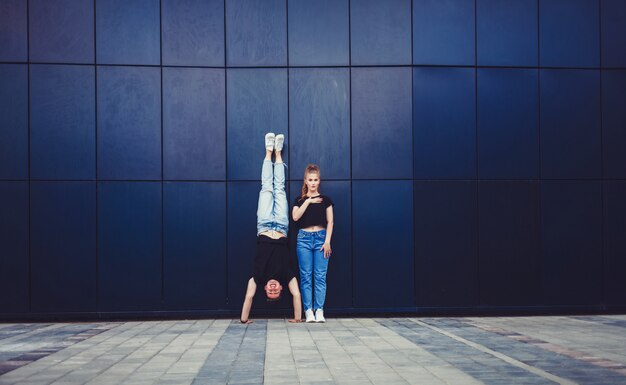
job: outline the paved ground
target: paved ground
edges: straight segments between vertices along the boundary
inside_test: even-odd
[[[259,320],[247,326],[231,320],[212,320],[34,324],[0,324],[0,384],[289,384],[491,384],[626,384],[626,316],[579,316],[571,317],[415,318],[393,318],[329,319],[326,324],[289,324],[279,319]]]

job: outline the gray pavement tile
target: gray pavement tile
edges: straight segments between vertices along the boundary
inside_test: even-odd
[[[459,319],[448,319],[444,320],[425,320],[426,323],[433,324],[470,341],[476,342],[486,347],[533,366],[539,368],[563,378],[568,379],[580,384],[593,384],[598,378],[609,381],[615,385],[626,384],[626,377],[606,369],[560,354],[545,350],[535,345],[520,341],[498,334],[485,331]],[[497,370],[504,369],[502,364]],[[515,374],[507,371],[511,376]]]
[[[495,373],[498,378],[513,376],[519,378],[523,378],[529,381],[543,380],[543,383],[550,384],[554,382],[542,378],[534,374],[502,361],[497,358],[475,349],[451,338],[441,334],[437,335],[433,330],[423,327],[408,320],[381,320],[380,323],[411,341],[471,376],[476,379],[490,385],[492,380],[490,374]],[[485,362],[490,364],[490,371],[485,372],[482,365],[467,365],[467,363],[473,361],[473,357],[479,357]],[[428,335],[428,339],[423,337]]]
[[[625,316],[579,316],[575,317],[503,317],[487,319],[444,318],[415,320],[403,319],[336,319],[320,325],[287,324],[284,320],[260,320],[248,326],[226,320],[160,321],[113,323],[39,324],[0,325],[0,367],[18,366],[0,376],[0,384],[31,383],[52,383],[71,385],[75,383],[107,384],[112,383],[137,384],[212,384],[235,383],[295,384],[300,383],[373,384],[417,383],[431,385],[458,384],[496,384],[519,385],[552,383],[546,378],[526,370],[532,368],[582,384],[607,385],[626,384],[626,349],[618,343],[626,338],[594,338],[615,334],[626,325]],[[21,367],[10,360],[18,353],[28,362]],[[499,325],[502,330],[492,329],[476,325]],[[531,330],[531,334],[506,331],[511,330]],[[40,341],[55,342],[43,346]],[[558,326],[567,323],[568,329]]]

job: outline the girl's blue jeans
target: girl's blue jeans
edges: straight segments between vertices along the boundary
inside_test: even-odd
[[[298,258],[300,270],[301,293],[305,311],[310,309],[312,310],[323,309],[325,301],[326,291],[326,277],[329,259],[324,258],[324,253],[321,249],[324,243],[326,235],[326,229],[318,231],[310,232],[299,230],[297,237],[296,251]]]
[[[281,163],[274,164],[269,160],[264,160],[262,168],[261,182],[262,186],[259,195],[257,214],[257,236],[263,232],[273,230],[281,233],[287,236],[289,223],[288,212],[288,204],[285,191],[285,164]]]

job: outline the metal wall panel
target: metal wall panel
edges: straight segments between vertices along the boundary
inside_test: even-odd
[[[49,182],[34,182],[31,188],[31,274],[32,308],[33,312],[85,312],[97,310],[97,282],[96,235],[97,231],[96,214],[96,182]]]
[[[163,199],[163,239],[164,243],[163,256],[163,294],[164,308],[168,310],[213,309],[225,309],[227,296],[226,255],[226,229],[224,225],[226,218],[226,185],[222,182],[201,183],[169,182],[164,184]]]
[[[413,64],[426,65],[475,65],[475,0],[449,0],[445,1],[431,0],[413,0]]]
[[[554,67],[598,67],[600,58],[599,0],[540,0],[539,5],[539,32],[540,62],[541,66]]]
[[[123,0],[108,0],[106,1],[96,1],[96,62],[102,64],[160,65],[161,61],[160,32],[160,0],[135,0],[130,2]]]
[[[411,5],[410,0],[389,0],[385,1],[369,0],[351,0],[350,5],[351,65],[394,65],[411,64]]]
[[[163,169],[165,179],[188,180],[224,180],[226,176],[226,155],[225,142],[226,138],[225,95],[225,74],[223,69],[175,68],[163,68]]]
[[[38,179],[84,180],[95,179],[96,171],[96,133],[95,68],[90,66],[40,65],[32,65],[30,77],[30,139],[31,177]]]
[[[224,0],[163,0],[161,4],[162,54],[163,65],[210,66],[224,66],[225,61],[224,20]]]
[[[28,100],[28,67],[24,64],[0,64],[0,179],[27,179],[29,174],[29,153]]]
[[[289,83],[290,138],[289,148],[292,154],[289,173],[292,179],[302,179],[302,172],[308,163],[316,163],[324,170],[323,179],[346,179],[350,177],[350,75],[348,69],[291,69]]]
[[[161,183],[149,182],[99,182],[98,187],[98,255],[99,310],[111,312],[128,311],[155,311],[161,309],[162,291],[162,189]]]
[[[413,186],[411,181],[352,181],[353,223],[354,287],[353,297],[355,308],[398,308],[414,306],[414,261],[412,257],[413,245]]]
[[[95,59],[94,40],[94,2],[81,0],[59,0],[55,1],[41,0],[29,0],[29,16],[30,60],[38,62],[87,63],[94,63]]]
[[[290,66],[318,66],[349,65],[350,59],[349,46],[350,42],[349,19],[349,0],[320,0],[316,1],[300,0],[288,0],[288,10],[289,62]]]

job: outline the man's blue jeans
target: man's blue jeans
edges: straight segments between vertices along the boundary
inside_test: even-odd
[[[281,163],[274,164],[269,160],[264,160],[262,168],[262,173],[261,180],[262,186],[259,195],[257,214],[257,236],[263,232],[274,230],[287,236],[289,223],[288,212],[288,204],[285,191],[285,164]]]
[[[296,248],[300,270],[300,277],[302,298],[305,311],[310,309],[312,310],[323,309],[325,301],[326,291],[326,277],[329,259],[324,257],[324,253],[321,249],[324,243],[326,235],[326,229],[318,231],[309,232],[302,230],[298,231]]]

